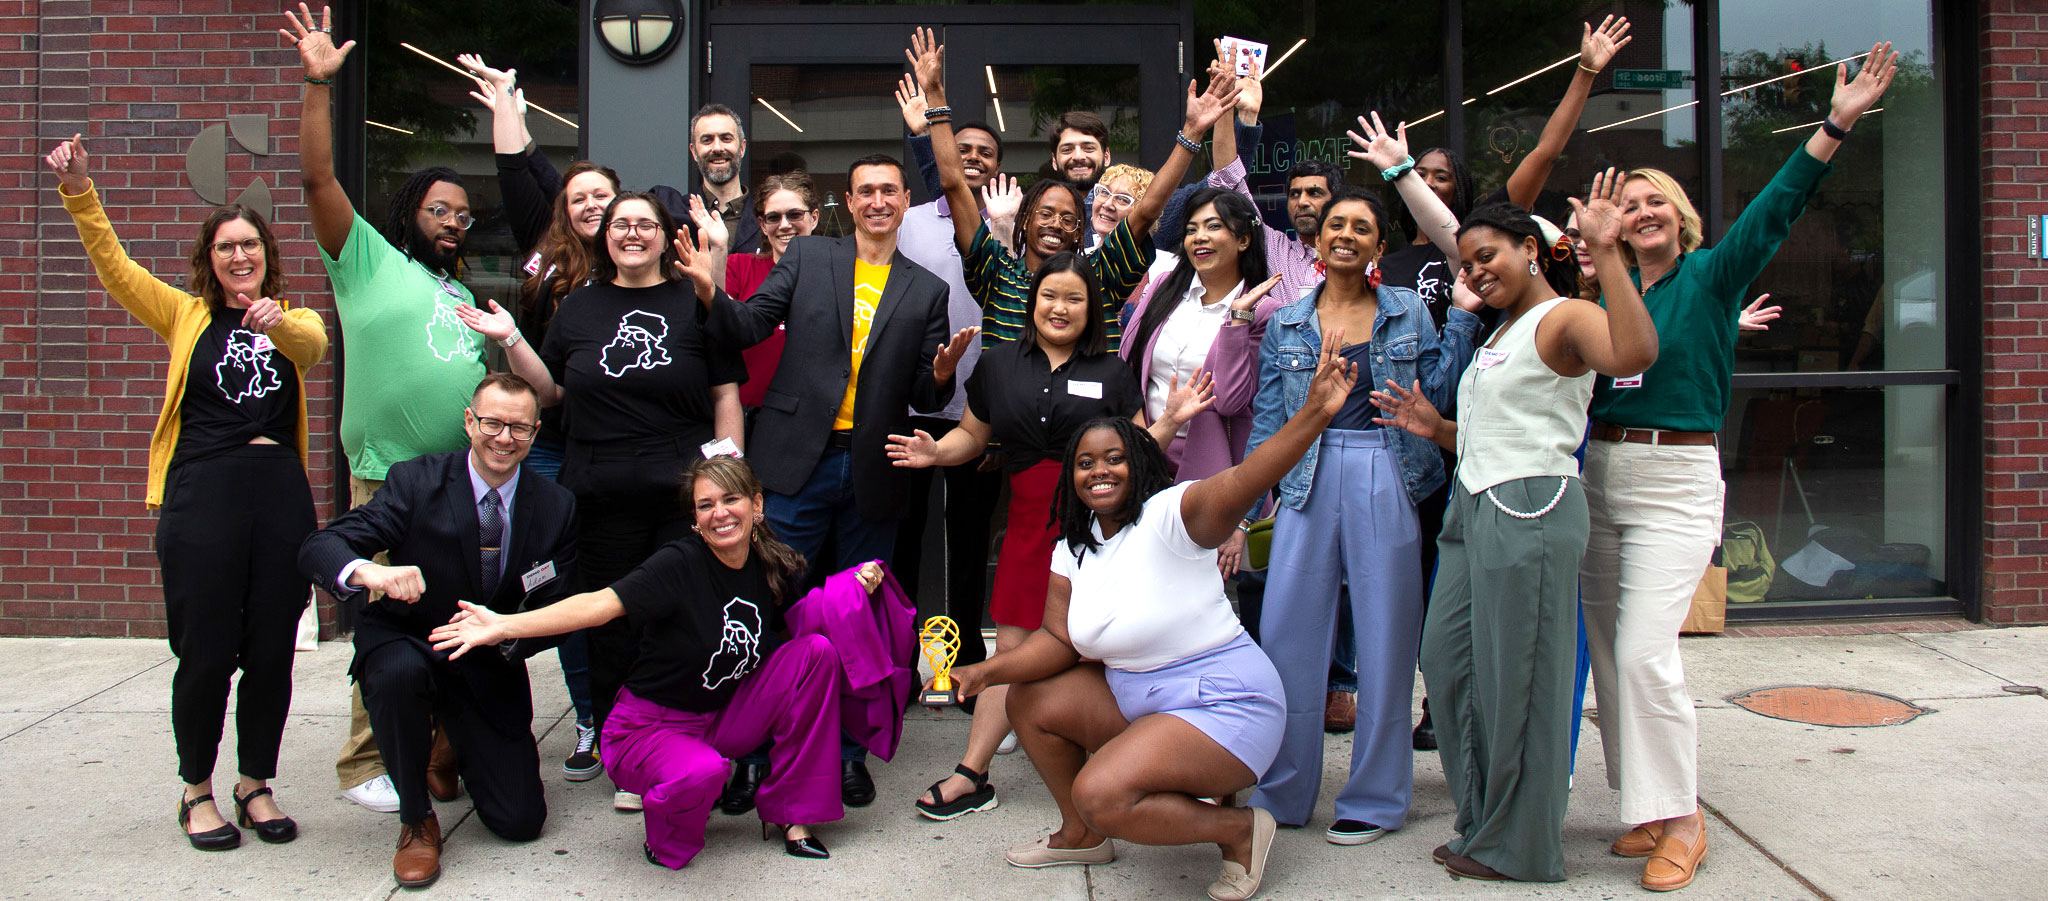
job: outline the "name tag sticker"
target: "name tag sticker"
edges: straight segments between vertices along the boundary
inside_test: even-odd
[[[255,351],[259,353],[266,353],[272,351],[275,347],[274,343],[270,337],[264,334],[257,334],[253,337],[252,346]]]
[[[1098,381],[1070,380],[1068,384],[1068,390],[1070,395],[1100,400],[1103,396],[1103,384]]]
[[[1482,370],[1491,368],[1505,361],[1508,357],[1509,353],[1489,348],[1481,348],[1478,353],[1476,364]]]
[[[539,274],[542,257],[540,253],[534,253],[526,262],[522,268],[525,273],[530,276]]]
[[[722,438],[715,441],[703,443],[700,447],[700,453],[707,459],[722,456],[742,457],[743,455],[731,438]]]
[[[1644,374],[1639,373],[1633,376],[1616,378],[1613,381],[1613,387],[1617,389],[1627,389],[1640,388],[1644,383]]]
[[[557,577],[556,566],[552,560],[537,564],[521,577],[524,590],[529,594],[539,587],[554,581]]]

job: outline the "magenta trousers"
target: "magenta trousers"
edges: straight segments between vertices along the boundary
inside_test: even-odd
[[[606,771],[619,789],[643,796],[647,844],[662,865],[680,870],[704,848],[706,822],[729,771],[730,762],[772,738],[770,773],[759,789],[755,802],[763,821],[780,824],[813,824],[840,820],[844,815],[838,769],[840,738],[839,696],[844,689],[841,663],[832,643],[821,635],[802,635],[776,649],[757,671],[746,676],[725,709],[708,713],[682,712],[642,698],[623,688],[603,729],[600,754]]]

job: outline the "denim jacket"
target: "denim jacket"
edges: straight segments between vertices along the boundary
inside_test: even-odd
[[[1420,380],[1423,395],[1443,411],[1471,358],[1479,317],[1453,306],[1440,338],[1423,300],[1413,290],[1383,285],[1378,290],[1378,311],[1373,322],[1370,372],[1361,372],[1354,392],[1384,388],[1388,378],[1405,387]],[[1247,454],[1276,432],[1305,404],[1323,344],[1316,308],[1324,286],[1320,285],[1310,294],[1282,308],[1271,316],[1259,352],[1259,384],[1254,404],[1254,419]],[[1389,429],[1410,501],[1418,502],[1443,484],[1446,478],[1441,457],[1434,443],[1401,429]],[[1318,460],[1319,444],[1313,444],[1279,484],[1281,503],[1298,511],[1306,505]]]

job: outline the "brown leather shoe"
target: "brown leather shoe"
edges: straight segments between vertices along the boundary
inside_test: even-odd
[[[1431,853],[1431,857],[1434,862],[1441,866],[1447,864],[1452,854],[1449,848],[1449,842],[1436,847]]]
[[[1331,691],[1327,693],[1324,729],[1326,733],[1338,734],[1351,732],[1355,729],[1356,715],[1356,701],[1353,693],[1339,691]]]
[[[1645,866],[1640,885],[1645,889],[1662,892],[1685,888],[1694,881],[1697,869],[1707,853],[1707,841],[1703,831],[1699,841],[1690,848],[1679,838],[1666,834],[1659,839]]]
[[[436,816],[430,814],[421,824],[402,824],[397,850],[393,862],[394,877],[400,886],[411,888],[429,886],[441,875],[439,862],[442,837]]]
[[[1511,878],[1468,856],[1451,854],[1445,863],[1445,868],[1452,876],[1483,881],[1505,881]]]
[[[455,752],[445,730],[438,730],[426,771],[426,783],[432,798],[444,802],[452,801],[460,794]]]
[[[1663,835],[1663,821],[1654,821],[1636,826],[1614,841],[1610,848],[1611,853],[1625,858],[1646,858],[1655,850],[1656,843]]]

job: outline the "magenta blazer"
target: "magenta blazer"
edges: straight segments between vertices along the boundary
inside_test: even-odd
[[[1258,389],[1258,350],[1270,316],[1290,300],[1270,293],[1255,306],[1255,319],[1248,327],[1226,325],[1219,332],[1203,367],[1214,374],[1215,403],[1190,421],[1187,434],[1164,449],[1171,464],[1175,466],[1177,483],[1207,478],[1242,461],[1252,425],[1252,403]],[[1143,391],[1148,383],[1149,369],[1159,332],[1153,333],[1135,362],[1132,358],[1133,345],[1126,343],[1119,349],[1120,356],[1132,365]],[[1125,334],[1134,333],[1163,280],[1149,280],[1140,287],[1141,297],[1134,309]],[[1164,302],[1180,302],[1177,297]]]
[[[863,589],[853,568],[829,577],[823,585],[789,607],[786,612],[791,635],[820,634],[830,639],[838,653],[845,678],[846,692],[839,698],[843,731],[884,762],[890,760],[900,743],[902,723],[911,689],[918,684],[915,607],[885,564],[885,579],[871,595]]]

